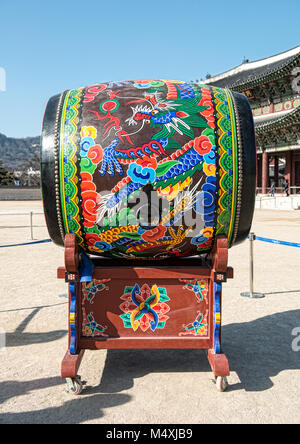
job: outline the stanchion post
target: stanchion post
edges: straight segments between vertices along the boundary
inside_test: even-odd
[[[255,234],[251,232],[249,236],[250,255],[250,277],[250,297],[253,297],[254,289],[253,281],[254,279],[254,270],[253,251],[253,245],[255,238]]]
[[[250,251],[249,268],[250,288],[250,292],[242,292],[241,295],[243,297],[253,298],[255,299],[264,298],[265,296],[264,294],[260,293],[255,293],[254,290],[254,247],[255,235],[252,231],[249,235],[249,253]]]
[[[30,239],[33,240],[34,240],[33,235],[33,213],[34,212],[30,211],[30,233],[31,235]]]

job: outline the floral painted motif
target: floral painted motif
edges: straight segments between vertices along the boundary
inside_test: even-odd
[[[133,287],[126,287],[121,298],[124,302],[120,306],[120,308],[124,314],[120,316],[123,321],[125,328],[130,328],[136,331],[140,328],[144,333],[150,328],[154,333],[156,329],[164,329],[166,321],[170,318],[166,314],[170,309],[166,302],[170,300],[167,295],[166,288],[158,288],[156,284],[150,288],[147,283],[141,287],[137,284]]]
[[[189,279],[180,279],[180,283],[181,282],[185,283],[185,286],[183,288],[193,292],[195,296],[198,303],[205,301],[208,303],[208,298],[207,300],[208,294],[208,280],[202,279],[203,280]]]
[[[97,336],[104,337],[108,337],[108,335],[104,333],[107,329],[107,326],[103,326],[99,324],[95,321],[94,315],[92,312],[87,315],[87,320],[88,321],[83,324],[83,332],[84,336],[90,336],[94,337]]]
[[[193,322],[187,324],[183,324],[182,328],[183,327],[184,331],[179,333],[179,336],[207,336],[208,334],[208,310],[204,316],[199,310],[195,319]]]
[[[98,293],[99,293],[105,290],[109,290],[109,288],[106,284],[111,281],[109,280],[111,279],[105,279],[101,280],[92,280],[90,283],[86,284],[84,283],[82,289],[83,287],[84,300],[86,300],[92,304],[94,303],[94,299]]]
[[[99,324],[95,319],[93,311],[89,311],[90,305],[93,305],[96,297],[101,297],[101,292],[110,290],[108,284],[112,279],[102,279],[98,280],[94,279],[91,282],[82,284],[83,297],[82,298],[82,332],[83,336],[92,337],[108,337],[108,334],[105,333],[107,329],[106,325]]]

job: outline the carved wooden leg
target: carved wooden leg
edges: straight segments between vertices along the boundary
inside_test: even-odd
[[[225,354],[216,354],[213,349],[209,349],[208,352],[208,359],[215,377],[222,376],[228,376],[230,375],[229,364]]]
[[[208,360],[210,364],[213,373],[214,373],[216,385],[217,385],[217,389],[221,392],[223,392],[227,389],[228,385],[227,378],[230,374],[229,364],[225,354],[216,354],[213,349],[208,349]]]
[[[69,350],[68,350],[62,362],[61,371],[62,378],[66,378],[67,386],[68,387],[67,392],[71,393],[75,395],[79,395],[83,389],[83,384],[81,380],[81,377],[77,374],[84,354],[84,350],[80,351],[80,353],[76,355],[71,355]]]
[[[84,354],[84,350],[80,350],[79,354],[73,355],[70,354],[69,350],[68,350],[62,362],[61,369],[61,374],[62,378],[76,378],[78,373],[79,368]]]

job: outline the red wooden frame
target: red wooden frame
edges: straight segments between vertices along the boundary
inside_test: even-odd
[[[182,289],[182,281],[180,284],[178,279],[207,279],[209,283],[208,289],[209,319],[208,328],[210,333],[205,337],[177,337],[173,335],[169,337],[164,336],[158,337],[153,335],[133,336],[122,331],[114,337],[86,337],[82,335],[83,313],[82,315],[83,285],[79,280],[80,276],[80,260],[75,235],[67,235],[65,241],[65,267],[59,267],[57,275],[60,279],[64,278],[75,285],[76,291],[76,351],[74,355],[70,353],[71,333],[70,322],[74,322],[74,315],[69,315],[69,348],[62,362],[61,373],[62,378],[76,378],[85,350],[112,349],[206,349],[208,353],[208,359],[215,377],[229,376],[229,365],[226,356],[222,353],[217,353],[214,347],[215,322],[214,315],[214,299],[216,279],[221,281],[224,277],[233,279],[233,269],[228,266],[228,242],[226,237],[221,236],[216,239],[215,247],[204,265],[201,258],[176,260],[170,265],[160,265],[160,263],[149,263],[143,266],[133,265],[129,262],[125,266],[108,259],[93,259],[94,268],[93,279],[109,279],[116,284],[116,280],[122,282],[140,280],[144,281],[156,279],[160,282],[169,283],[174,288]],[[120,294],[111,293],[110,298],[120,300]],[[69,284],[69,313],[71,309],[71,297]]]

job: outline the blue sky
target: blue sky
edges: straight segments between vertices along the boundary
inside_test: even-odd
[[[207,73],[216,74],[240,64],[244,57],[254,60],[262,58],[287,50],[300,44],[299,32],[300,0],[287,0],[283,2],[264,0],[253,0],[245,2],[240,0],[215,1],[187,0],[131,0],[126,2],[119,0],[71,0],[36,1],[32,0],[0,0],[0,66],[6,70],[6,92],[0,92],[0,132],[12,137],[36,136],[40,133],[41,123],[46,102],[53,95],[67,89],[110,80],[146,78],[158,78],[188,80],[204,78]]]

